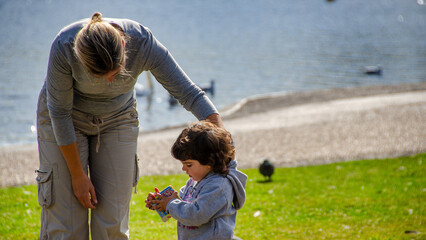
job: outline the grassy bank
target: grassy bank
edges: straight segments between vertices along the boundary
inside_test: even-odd
[[[357,161],[316,166],[276,169],[272,182],[265,183],[263,178],[256,169],[243,170],[249,177],[246,206],[238,213],[236,235],[243,239],[426,239],[426,153],[415,156],[393,159]],[[36,197],[37,189],[35,185],[0,189],[0,239],[36,239],[38,235],[40,210]],[[130,224],[131,228],[131,239],[176,239],[176,220],[170,220],[166,223],[162,222],[156,213],[148,210],[143,206],[147,193],[155,187],[163,188],[170,184],[177,188],[185,183],[187,175],[142,177],[138,186],[138,193],[132,199]]]

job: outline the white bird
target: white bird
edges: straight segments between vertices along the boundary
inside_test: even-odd
[[[147,71],[146,73],[147,79],[147,87],[143,86],[141,83],[137,82],[136,83],[134,87],[136,94],[136,96],[141,97],[145,96],[149,96],[153,94],[153,86],[151,77],[150,72]]]

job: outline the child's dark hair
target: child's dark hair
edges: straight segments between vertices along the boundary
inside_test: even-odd
[[[193,160],[197,160],[202,165],[208,165],[212,167],[212,171],[219,174],[226,175],[228,174],[227,164],[234,159],[235,153],[235,149],[233,145],[233,141],[230,133],[224,129],[216,126],[210,122],[200,121],[184,129],[178,137],[173,145],[171,150],[172,156],[178,160],[183,161],[190,159]]]

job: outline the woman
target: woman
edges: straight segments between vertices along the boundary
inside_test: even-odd
[[[182,105],[199,119],[205,119],[223,127],[222,121],[217,111],[204,92],[194,85],[178,65],[164,46],[159,43],[148,29],[136,22],[125,19],[102,19],[101,13],[95,13],[92,18],[76,22],[62,29],[53,42],[50,54],[46,79],[39,96],[37,115],[37,124],[40,164],[37,176],[39,192],[39,202],[42,207],[40,239],[88,239],[89,232],[88,221],[88,209],[91,209],[90,226],[92,239],[128,239],[129,206],[133,187],[137,184],[138,176],[137,156],[138,118],[134,88],[138,75],[149,70],[171,95],[178,99]]]

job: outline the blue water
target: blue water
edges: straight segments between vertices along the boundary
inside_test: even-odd
[[[75,0],[71,1],[57,0],[0,0],[0,145],[12,145],[36,142],[34,128],[37,97],[44,80],[51,41],[62,27],[78,19],[90,17],[94,11],[100,11],[106,17],[129,18],[140,22],[151,29],[156,37],[167,47],[191,79],[198,84],[208,83],[212,79],[216,79],[216,95],[210,98],[219,109],[234,103],[245,97],[260,94],[333,88],[426,81],[426,6],[423,0],[377,0],[373,1],[357,0],[328,2],[324,0],[280,1],[265,0],[253,1],[236,0],[192,1],[102,0]],[[140,98],[138,106],[142,130],[146,131],[195,120],[192,115],[179,107],[169,108],[167,92],[155,83],[153,98],[149,106],[146,98]],[[361,70],[363,66],[379,64],[383,67],[383,74],[379,76],[367,76]],[[138,80],[143,84],[147,81],[142,77]]]

